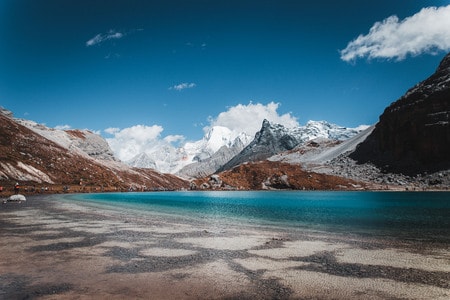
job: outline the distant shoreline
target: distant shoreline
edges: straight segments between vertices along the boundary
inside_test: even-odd
[[[187,189],[178,190],[162,189],[139,189],[131,190],[123,188],[109,187],[103,187],[94,185],[81,187],[77,185],[34,185],[27,185],[26,188],[21,188],[18,193],[26,196],[37,195],[73,194],[82,193],[100,193],[121,192],[125,193],[130,192],[149,192],[172,191],[190,191]],[[438,188],[416,189],[409,187],[389,185],[389,186],[372,184],[372,188],[368,187],[363,189],[359,188],[352,189],[318,190],[302,190],[298,189],[272,190],[254,190],[250,189],[246,190],[207,189],[207,190],[198,189],[194,191],[214,192],[215,191],[227,191],[231,192],[236,191],[306,191],[325,191],[334,192],[332,191],[340,192],[344,191],[381,192],[385,191],[388,192],[450,192],[450,187],[439,189]],[[13,185],[5,185],[0,193],[0,199],[9,197],[14,194]]]

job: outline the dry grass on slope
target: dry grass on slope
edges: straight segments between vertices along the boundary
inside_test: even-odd
[[[277,162],[264,161],[260,162],[242,164],[230,170],[218,174],[219,182],[214,176],[194,181],[195,185],[200,188],[211,189],[228,189],[251,190],[276,189],[309,190],[352,190],[365,188],[363,184],[358,182],[341,177],[304,171],[299,165]]]

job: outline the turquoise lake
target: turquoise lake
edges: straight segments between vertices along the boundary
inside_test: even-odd
[[[123,209],[130,213],[158,213],[215,222],[226,221],[241,222],[269,226],[280,226],[284,228],[294,228],[363,234],[370,234],[406,238],[420,238],[443,241],[450,241],[450,192],[299,192],[295,191],[269,192],[189,192],[110,193],[70,195],[67,199],[76,202],[80,201],[86,204]]]

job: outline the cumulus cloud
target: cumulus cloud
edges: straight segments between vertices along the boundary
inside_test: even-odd
[[[450,50],[450,5],[443,7],[432,7],[424,8],[419,12],[400,21],[397,16],[391,16],[381,22],[376,22],[372,27],[367,35],[360,35],[348,44],[346,48],[340,51],[341,59],[348,62],[360,58],[366,57],[369,59],[380,58],[401,60],[405,59],[408,55],[415,56],[424,53],[433,53],[439,51],[446,51]]]
[[[120,129],[120,128],[111,127],[104,130],[104,131],[109,134],[113,135],[121,130]]]
[[[185,137],[182,135],[169,135],[164,138],[164,142],[165,141],[171,144],[173,143],[180,142],[184,141]]]
[[[143,153],[147,149],[159,141],[162,130],[163,132],[163,127],[156,125],[151,126],[141,125],[137,125],[124,129],[114,128],[109,128],[103,131],[114,136],[106,139],[111,148],[118,158],[124,161],[130,160],[139,153]]]
[[[169,87],[169,90],[175,90],[180,91],[185,89],[192,88],[196,87],[196,84],[194,83],[182,83]]]
[[[250,102],[248,105],[239,104],[233,107],[229,107],[227,111],[221,113],[215,118],[209,117],[210,126],[205,127],[204,130],[208,130],[211,126],[223,126],[229,128],[229,129],[239,133],[244,132],[252,136],[261,129],[262,121],[266,119],[273,123],[281,124],[289,128],[298,127],[299,125],[297,118],[288,113],[281,115],[277,112],[280,105],[279,103],[271,102],[265,105],[258,103],[254,104]]]
[[[123,38],[125,35],[125,33],[116,31],[114,30],[110,30],[106,33],[102,33],[98,34],[86,42],[86,46],[88,47],[100,44],[110,40],[117,40]]]

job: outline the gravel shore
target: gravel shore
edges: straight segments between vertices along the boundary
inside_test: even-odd
[[[28,201],[21,203],[8,203],[0,206],[0,299],[236,299],[450,299],[450,250],[449,243],[419,239],[400,240],[388,237],[364,236],[353,234],[307,231],[296,228],[261,227],[217,220],[197,220],[179,216],[136,213],[77,204],[59,200],[59,195],[29,196]]]

